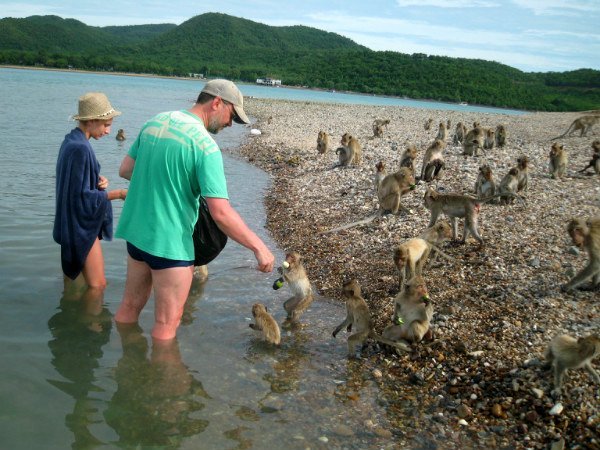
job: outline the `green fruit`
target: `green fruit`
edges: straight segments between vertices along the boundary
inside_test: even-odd
[[[278,290],[279,289],[283,286],[284,282],[284,280],[282,276],[281,278],[280,278],[276,280],[275,281],[272,287],[273,287],[274,290]]]

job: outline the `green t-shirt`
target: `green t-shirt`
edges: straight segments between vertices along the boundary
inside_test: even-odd
[[[115,236],[124,239],[140,249],[155,256],[178,260],[194,260],[194,249],[192,235],[198,214],[199,196],[219,198],[228,198],[221,151],[198,117],[187,111],[174,111],[159,114],[145,124],[127,154],[135,161],[132,177]]]

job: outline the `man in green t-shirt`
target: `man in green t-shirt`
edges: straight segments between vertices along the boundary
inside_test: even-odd
[[[221,151],[209,133],[215,134],[225,127],[231,126],[233,120],[239,123],[250,123],[243,109],[243,96],[235,84],[227,80],[217,79],[206,83],[195,105],[188,110],[161,113],[146,122],[122,163],[118,174],[131,181],[115,236],[126,240],[128,253],[127,278],[122,302],[115,316],[116,322],[135,324],[154,287],[155,299],[155,324],[151,335],[158,339],[173,339],[176,335],[193,277],[194,248],[192,236],[198,213],[200,193],[206,199],[211,215],[222,231],[237,242],[253,251],[261,272],[272,272],[274,263],[274,256],[264,243],[245,223],[229,202]]]

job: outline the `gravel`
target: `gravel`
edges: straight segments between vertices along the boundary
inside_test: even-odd
[[[591,142],[599,137],[596,129],[588,136],[559,139],[570,156],[566,178],[554,181],[547,173],[551,138],[562,133],[580,113],[535,113],[516,115],[418,109],[399,107],[330,104],[247,98],[245,109],[259,120],[251,126],[262,133],[250,133],[239,154],[273,176],[273,187],[266,197],[267,227],[283,250],[303,253],[309,278],[320,295],[341,301],[340,288],[344,279],[355,278],[360,282],[378,332],[391,322],[394,295],[398,292],[397,273],[392,260],[393,246],[424,231],[430,215],[423,205],[424,182],[402,199],[409,213],[383,216],[370,223],[331,234],[319,233],[370,216],[378,210],[373,181],[376,163],[383,160],[389,172],[396,168],[408,140],[420,150],[415,164],[419,172],[423,153],[437,133],[437,126],[426,132],[423,125],[427,119],[452,122],[445,155],[446,171],[436,187],[447,192],[472,193],[480,164],[489,163],[498,183],[523,153],[530,158],[530,182],[522,200],[506,206],[484,204],[480,215],[480,231],[486,243],[481,247],[472,239],[464,245],[448,242],[442,247],[454,260],[441,259],[423,270],[434,307],[433,340],[414,345],[412,353],[399,355],[374,344],[364,351],[363,362],[384,395],[393,435],[417,446],[440,445],[444,448],[547,448],[564,444],[569,448],[600,448],[600,390],[584,370],[572,370],[567,373],[561,399],[552,397],[551,372],[543,368],[543,353],[548,343],[558,332],[580,336],[598,332],[600,323],[600,292],[562,293],[559,286],[586,264],[587,253],[574,248],[566,232],[566,222],[573,216],[592,217],[600,214],[600,177],[578,174],[591,158]],[[452,142],[453,129],[458,121],[471,125],[475,120],[485,127],[507,126],[507,146],[488,150],[486,156],[466,157]],[[346,131],[357,137],[364,150],[360,167],[336,167],[338,141]],[[331,136],[330,150],[322,156],[316,153],[316,137],[321,129]],[[390,119],[382,138],[372,138],[373,119]]]

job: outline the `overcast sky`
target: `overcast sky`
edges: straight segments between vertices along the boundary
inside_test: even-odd
[[[65,18],[73,18],[93,26],[169,23],[179,24],[197,15],[209,12],[219,12],[273,26],[296,25],[300,24],[339,34],[373,50],[391,50],[409,54],[418,53],[482,59],[496,61],[529,72],[567,71],[582,68],[600,69],[600,0],[369,0],[365,1],[261,0],[206,2],[195,0],[176,0],[169,2],[154,0],[101,0],[97,2],[86,2],[71,0],[24,0],[20,2],[0,0],[0,16],[5,17],[26,17],[32,15],[55,15]]]

